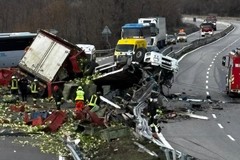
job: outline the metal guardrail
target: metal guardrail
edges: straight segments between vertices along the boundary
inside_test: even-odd
[[[109,56],[113,55],[115,48],[110,48],[112,49],[100,50],[96,50],[96,57],[100,57]]]
[[[223,31],[216,34],[210,37],[207,37],[203,39],[198,39],[193,41],[188,45],[184,47],[180,50],[176,52],[172,52],[168,54],[168,56],[178,59],[188,52],[200,47],[207,44],[217,40],[218,39],[225,36],[227,34],[232,30],[233,30],[234,26],[231,24],[230,23],[229,27],[228,27]]]
[[[134,109],[134,114],[137,118],[137,123],[142,127],[136,129],[140,129],[139,132],[142,135],[146,138],[150,139],[156,144],[160,146],[161,150],[163,150],[165,154],[167,160],[178,160],[176,159],[183,160],[188,160],[197,159],[195,158],[178,151],[166,145],[169,143],[163,142],[157,140],[155,141],[151,138],[149,129],[147,123],[145,119],[141,117],[141,112],[144,107],[144,103],[139,103]],[[196,40],[187,46],[183,47],[182,49],[177,52],[173,52],[172,47],[169,47],[162,51],[162,55],[167,55],[178,59],[183,55],[186,53],[199,47],[205,45],[214,41],[224,36],[228,33],[234,28],[233,25],[231,25],[228,27],[222,32],[215,34],[214,36]],[[71,142],[67,142],[66,144],[73,156],[74,160],[81,160],[81,155],[80,150],[78,150],[75,144]],[[113,47],[113,49],[101,50],[96,50],[97,57],[108,56],[113,55],[114,49]]]
[[[60,139],[67,147],[71,153],[73,159],[76,160],[81,160],[83,159],[83,155],[80,150],[80,149],[77,144],[74,143],[74,141],[67,139],[69,138],[65,139],[61,138]],[[68,160],[69,157],[63,157],[59,155],[59,160]]]

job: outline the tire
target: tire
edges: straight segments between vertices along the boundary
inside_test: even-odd
[[[135,52],[134,57],[133,55],[133,60],[137,62],[142,62],[144,58],[145,54],[147,51],[145,48],[138,48]]]

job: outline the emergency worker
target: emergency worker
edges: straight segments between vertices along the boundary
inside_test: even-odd
[[[79,86],[76,91],[75,106],[75,110],[77,111],[81,111],[84,107],[85,103],[84,105],[85,99],[85,92],[83,90],[82,86]]]
[[[153,135],[157,132],[156,131],[155,126],[158,130],[158,133],[162,132],[161,131],[161,127],[158,119],[161,115],[162,113],[158,106],[159,106],[158,103],[158,97],[157,95],[153,93],[153,94],[149,100],[148,107],[148,112],[149,120],[148,124],[150,125]]]
[[[53,98],[54,98],[57,109],[57,110],[61,110],[61,106],[63,98],[63,95],[61,90],[56,84],[53,89]]]
[[[33,100],[33,104],[36,105],[39,93],[38,94],[38,90],[39,84],[37,79],[33,79],[35,80],[31,83],[31,91]]]
[[[28,101],[27,100],[28,90],[28,86],[29,84],[27,79],[26,76],[23,76],[19,81],[19,88],[21,95],[23,103],[24,102]]]
[[[18,88],[19,90],[18,80],[16,76],[12,76],[12,78],[10,84],[11,94],[16,95],[18,95]]]

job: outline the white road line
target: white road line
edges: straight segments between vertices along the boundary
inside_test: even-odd
[[[219,123],[218,122],[218,126],[222,129],[225,128]]]
[[[206,83],[208,83],[208,80],[206,80]]]
[[[206,89],[208,89],[208,86],[206,86]]]
[[[208,77],[210,76],[206,76],[206,79],[210,78]]]
[[[209,72],[205,73],[208,74],[209,74]]]
[[[213,64],[214,62],[215,61],[210,62]]]
[[[210,64],[209,67],[212,67],[212,64]]]
[[[207,69],[210,70],[210,68]]]
[[[212,60],[215,61],[215,58]]]
[[[209,92],[206,92],[207,95],[209,95]]]
[[[226,135],[233,141],[235,141],[235,139],[230,135]]]
[[[216,43],[222,39],[226,37],[227,36],[224,36],[220,38],[219,39],[208,44],[197,48],[191,51],[186,54],[185,54],[181,57],[180,58],[178,61],[179,62],[186,56],[202,48]],[[239,38],[224,48],[220,53],[227,49],[228,48],[239,40],[240,40],[240,38]],[[234,29],[227,34],[227,35],[233,32],[235,29]],[[218,52],[217,55],[219,54]]]
[[[212,114],[213,118],[217,119],[215,118],[217,118],[215,114]]]

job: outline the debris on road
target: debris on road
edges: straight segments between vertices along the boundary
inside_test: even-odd
[[[133,61],[131,55],[124,56],[113,62],[98,66],[93,59],[90,61],[82,50],[75,45],[63,39],[44,30],[40,30],[36,38],[21,61],[19,67],[21,69],[7,74],[27,77],[30,82],[37,77],[40,83],[39,94],[42,97],[38,99],[37,105],[34,105],[30,99],[28,102],[20,102],[18,95],[9,94],[9,87],[1,87],[2,95],[0,95],[1,100],[0,107],[0,120],[4,125],[4,127],[29,133],[34,132],[40,134],[34,137],[40,142],[49,141],[48,145],[40,143],[34,145],[39,145],[43,152],[65,155],[69,155],[69,153],[59,139],[67,135],[74,139],[79,139],[78,146],[87,158],[93,157],[98,153],[91,152],[99,147],[103,143],[109,143],[114,140],[132,135],[140,139],[147,139],[151,141],[159,147],[171,148],[170,144],[168,144],[161,133],[161,123],[167,123],[172,120],[195,118],[207,120],[208,117],[195,114],[192,112],[204,110],[204,105],[209,103],[205,100],[190,98],[185,94],[164,95],[162,86],[170,88],[173,81],[174,73],[178,71],[178,62],[176,59],[163,55],[159,52],[152,51],[144,53],[148,61],[146,62],[137,62]],[[86,99],[82,110],[75,110],[75,103],[76,89],[81,85],[86,94]],[[65,99],[60,103],[62,110],[56,110],[54,99],[52,97],[52,91],[56,84],[62,89]],[[159,156],[134,140],[134,144],[145,151],[152,156],[157,157]],[[158,107],[152,111],[155,115],[151,117],[147,114],[152,102]],[[92,107],[89,102],[92,95],[98,93],[101,95],[96,97],[95,103]],[[43,49],[38,48],[47,41],[49,46]],[[155,131],[150,126],[150,120],[154,119]],[[33,57],[38,54],[38,61]],[[50,72],[49,65],[53,68]],[[119,150],[115,148],[116,153]],[[53,59],[58,60],[53,62]]]

